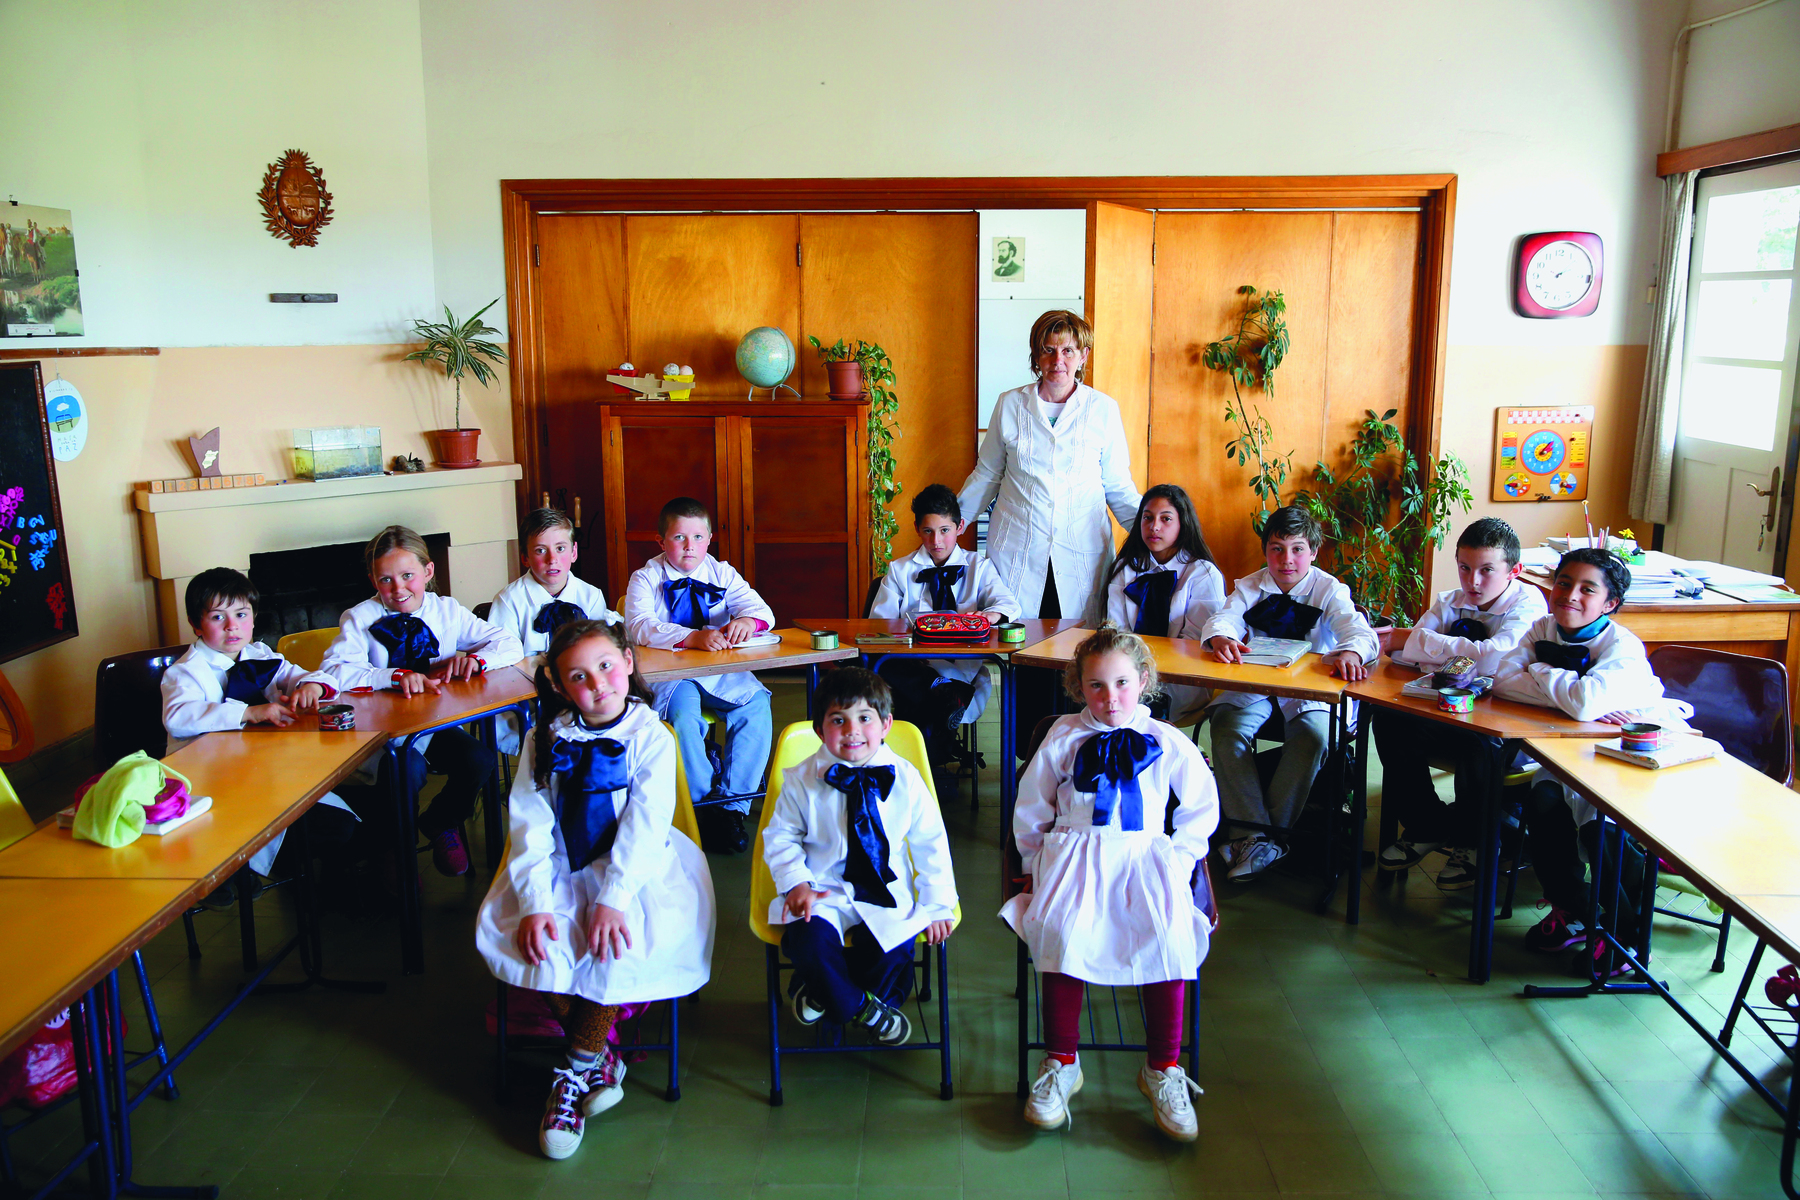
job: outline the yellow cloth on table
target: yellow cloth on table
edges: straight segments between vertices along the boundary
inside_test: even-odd
[[[0,773],[0,849],[3,849],[33,832],[35,825],[2,771]]]
[[[118,848],[132,843],[141,836],[146,822],[146,809],[156,802],[169,777],[188,783],[187,779],[140,750],[119,760],[98,779],[81,800],[71,832],[76,839],[92,841],[109,848]]]

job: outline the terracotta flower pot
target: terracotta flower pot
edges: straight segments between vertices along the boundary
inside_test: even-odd
[[[434,462],[441,467],[470,467],[478,464],[477,447],[480,432],[479,428],[425,430],[433,448]]]
[[[860,400],[863,395],[863,374],[860,362],[855,360],[829,362],[825,364],[828,377],[828,395],[834,400]]]

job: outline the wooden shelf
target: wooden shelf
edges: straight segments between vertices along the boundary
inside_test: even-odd
[[[7,346],[0,348],[0,360],[113,356],[160,356],[161,347],[117,347],[59,346],[34,349]]]

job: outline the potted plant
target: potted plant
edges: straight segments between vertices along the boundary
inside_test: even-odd
[[[1206,345],[1201,358],[1204,367],[1228,373],[1234,392],[1224,415],[1236,432],[1225,446],[1227,457],[1246,467],[1254,460],[1255,468],[1249,484],[1259,498],[1259,509],[1253,518],[1253,531],[1260,535],[1262,522],[1281,502],[1279,497],[1290,471],[1292,452],[1277,455],[1272,448],[1273,430],[1258,408],[1246,402],[1244,391],[1260,386],[1272,400],[1275,374],[1290,345],[1285,319],[1285,298],[1281,291],[1262,291],[1247,283],[1236,290],[1247,299],[1235,333]]]
[[[856,347],[848,346],[841,337],[833,346],[825,347],[816,336],[809,336],[809,340],[819,354],[827,373],[827,393],[834,400],[860,400],[864,391],[864,371],[858,350],[866,344],[859,342]]]
[[[415,320],[412,331],[424,341],[424,345],[406,355],[405,360],[441,363],[446,376],[454,381],[456,390],[454,428],[426,430],[438,466],[445,467],[466,467],[476,465],[479,428],[462,428],[460,421],[460,387],[464,373],[472,373],[477,381],[485,387],[495,378],[495,371],[488,361],[503,362],[508,358],[503,347],[483,339],[501,331],[482,322],[484,313],[498,302],[498,298],[467,319],[459,322],[446,305],[444,323]]]
[[[1392,422],[1397,410],[1391,409],[1379,416],[1369,409],[1350,446],[1350,465],[1341,476],[1321,462],[1313,470],[1315,488],[1298,491],[1293,501],[1318,520],[1325,534],[1324,566],[1344,582],[1377,631],[1384,653],[1394,625],[1420,610],[1425,600],[1424,557],[1449,537],[1451,519],[1456,512],[1468,513],[1472,505],[1467,466],[1455,455],[1446,453],[1425,470]]]

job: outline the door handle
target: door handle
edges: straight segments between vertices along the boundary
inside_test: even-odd
[[[1772,469],[1768,491],[1758,491],[1759,497],[1767,497],[1768,504],[1763,523],[1764,529],[1769,532],[1774,531],[1780,495],[1780,487],[1781,469],[1779,465]]]

